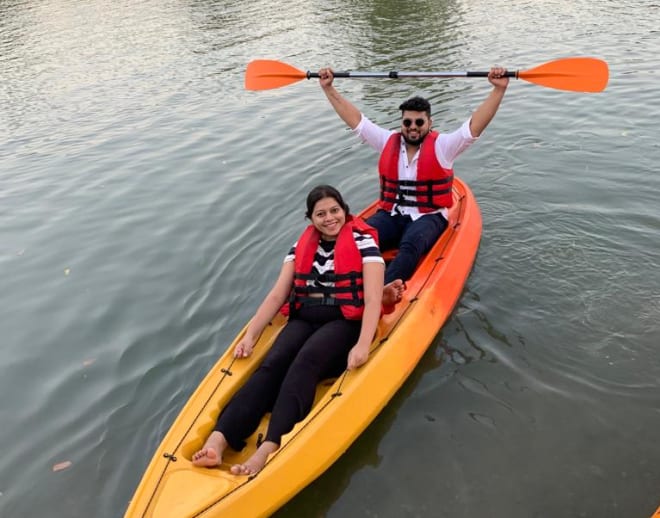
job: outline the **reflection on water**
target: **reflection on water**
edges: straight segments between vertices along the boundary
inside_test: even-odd
[[[513,80],[499,114],[482,137],[456,164],[456,172],[473,188],[485,219],[478,261],[457,309],[404,387],[345,456],[276,515],[473,516],[487,510],[492,517],[567,516],[648,516],[658,504],[660,480],[656,433],[660,419],[660,364],[656,353],[660,304],[656,165],[660,158],[652,107],[656,104],[657,7],[641,0],[613,3],[539,1],[492,2],[426,1],[404,6],[397,1],[333,2],[90,2],[75,4],[53,1],[0,3],[1,110],[0,253],[2,292],[0,371],[0,515],[37,516],[47,509],[55,516],[121,516],[155,448],[187,398],[250,315],[275,278],[283,255],[304,225],[303,197],[315,183],[331,183],[346,193],[350,206],[361,208],[376,197],[376,156],[344,129],[313,80],[270,91],[247,92],[242,88],[245,65],[252,59],[270,57],[311,71],[327,65],[346,70],[475,70],[497,64],[522,70],[565,55],[593,55],[609,61],[611,78],[606,92],[596,95],[571,94]],[[386,126],[396,126],[399,102],[416,93],[430,98],[438,131],[454,130],[488,94],[488,84],[476,79],[400,80],[337,80],[338,88],[371,118]]]

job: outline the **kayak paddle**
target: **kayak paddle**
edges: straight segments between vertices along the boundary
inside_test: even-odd
[[[506,76],[527,81],[539,85],[555,89],[580,92],[599,92],[605,89],[609,75],[608,66],[605,61],[590,57],[573,57],[550,61],[528,70],[507,71]],[[309,71],[305,72],[285,63],[274,60],[254,60],[248,64],[245,76],[245,88],[249,90],[262,90],[283,87],[304,79],[319,78],[318,73]],[[388,78],[395,79],[413,77],[488,77],[488,71],[472,72],[459,71],[453,72],[391,72],[334,72],[334,77],[345,78]]]

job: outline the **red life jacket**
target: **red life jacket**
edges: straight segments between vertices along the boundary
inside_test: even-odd
[[[453,169],[446,169],[440,165],[435,153],[435,142],[438,136],[438,132],[432,131],[425,138],[420,148],[417,170],[417,176],[415,180],[400,180],[398,176],[398,166],[400,150],[401,133],[395,133],[390,136],[381,154],[379,162],[380,184],[380,196],[379,207],[390,212],[395,204],[403,206],[416,206],[421,213],[432,212],[442,208],[450,208],[453,204],[452,190],[453,178]],[[409,196],[408,200],[402,196]]]
[[[362,257],[353,236],[353,231],[368,234],[378,243],[377,232],[362,220],[349,215],[339,233],[334,247],[334,273],[318,275],[312,273],[313,260],[319,244],[320,234],[313,225],[308,226],[299,239],[295,251],[295,267],[294,282],[289,305],[285,305],[284,314],[291,313],[293,308],[298,309],[303,305],[338,305],[346,319],[355,320],[361,319],[364,309],[364,297],[362,267]],[[334,283],[334,287],[324,286],[307,286],[308,279]]]

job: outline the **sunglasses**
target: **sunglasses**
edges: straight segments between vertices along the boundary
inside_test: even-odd
[[[421,127],[425,125],[427,121],[424,119],[420,118],[413,120],[407,118],[402,120],[402,122],[405,127],[408,128],[414,123],[417,127]]]

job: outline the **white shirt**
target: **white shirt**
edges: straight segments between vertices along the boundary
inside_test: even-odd
[[[435,153],[441,166],[447,169],[451,169],[456,158],[475,141],[479,138],[473,137],[470,131],[470,118],[463,123],[459,128],[450,133],[441,133],[435,142]],[[371,146],[380,153],[384,148],[389,138],[397,130],[388,130],[377,125],[362,114],[361,121],[353,131],[363,142]],[[409,163],[404,139],[401,137],[401,150],[398,165],[398,176],[400,180],[415,180],[417,176],[417,168],[419,156],[419,149]],[[408,214],[414,221],[422,216],[417,207],[404,205],[399,207],[395,204],[391,213]],[[448,210],[444,208],[437,211],[448,220]]]

